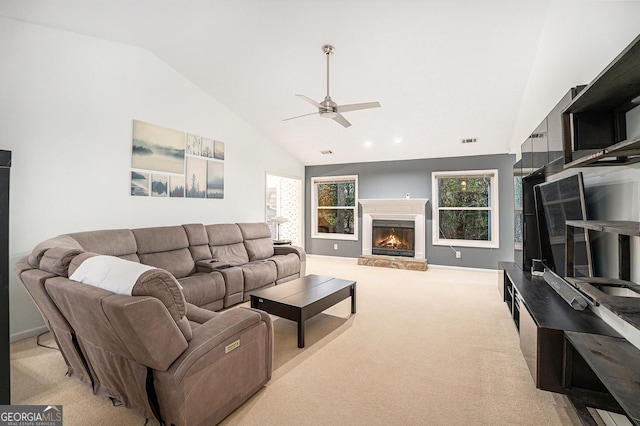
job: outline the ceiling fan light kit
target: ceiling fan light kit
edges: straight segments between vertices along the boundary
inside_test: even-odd
[[[335,52],[335,48],[331,45],[328,44],[321,47],[327,59],[327,93],[323,101],[319,103],[303,95],[298,94],[297,96],[318,108],[318,112],[311,113],[289,118],[282,121],[285,121],[306,116],[318,114],[320,117],[332,119],[344,127],[348,127],[352,124],[340,113],[351,111],[373,108],[379,107],[381,106],[379,102],[374,102],[340,105],[333,101],[329,93],[329,57]]]

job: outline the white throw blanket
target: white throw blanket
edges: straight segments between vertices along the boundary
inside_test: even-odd
[[[134,286],[141,274],[149,270],[156,268],[146,265],[126,260],[113,256],[99,255],[87,259],[79,266],[69,278],[83,283],[107,290],[117,294],[130,295]]]

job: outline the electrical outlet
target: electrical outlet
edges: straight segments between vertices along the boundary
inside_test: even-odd
[[[338,250],[338,244],[334,244],[333,248],[335,249],[333,250]]]
[[[461,253],[460,251],[456,251],[455,254],[456,258],[460,259],[461,257]]]

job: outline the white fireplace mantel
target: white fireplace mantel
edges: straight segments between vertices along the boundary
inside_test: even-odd
[[[363,232],[362,241],[362,255],[372,255],[372,227],[374,219],[391,220],[413,220],[415,225],[415,242],[414,246],[415,254],[415,259],[425,259],[426,238],[425,231],[425,210],[428,199],[360,199],[359,202],[362,206],[363,219],[362,228]]]

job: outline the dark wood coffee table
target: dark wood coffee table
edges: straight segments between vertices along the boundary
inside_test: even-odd
[[[298,348],[304,348],[304,322],[328,308],[351,296],[351,313],[356,314],[356,282],[323,276],[315,275],[309,275],[262,290],[250,293],[251,307],[262,310],[270,314],[298,322]]]

